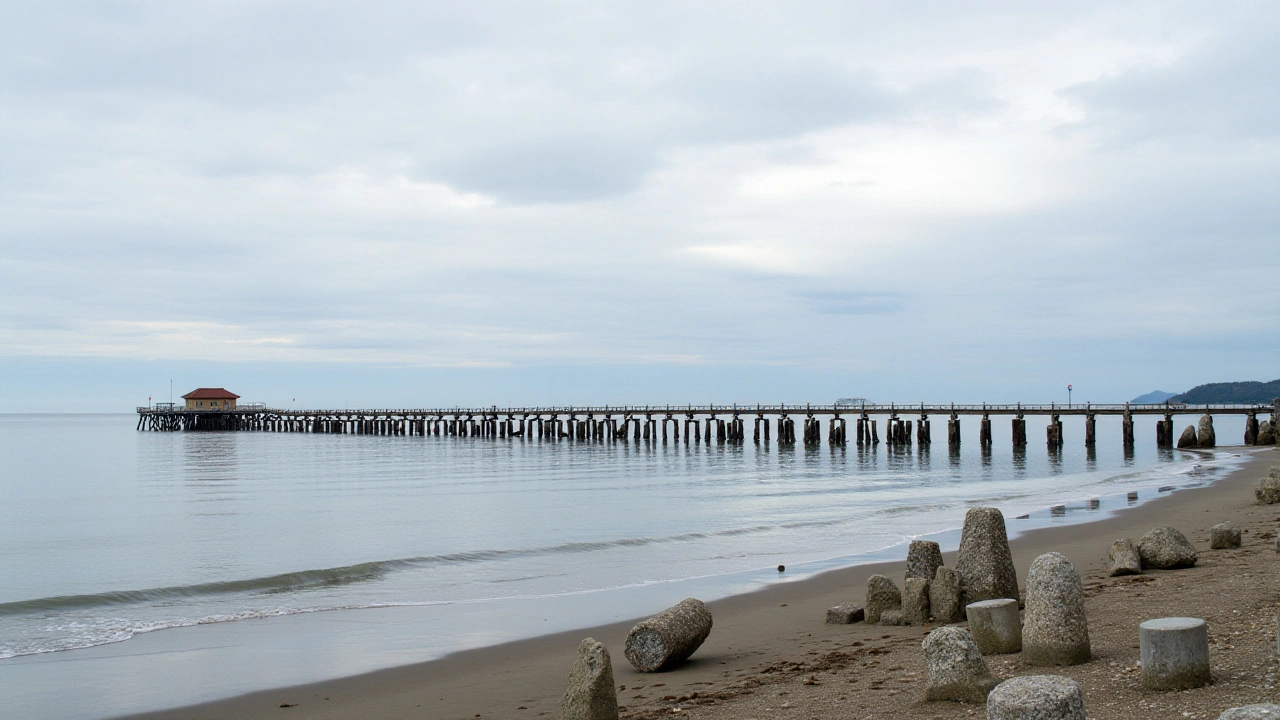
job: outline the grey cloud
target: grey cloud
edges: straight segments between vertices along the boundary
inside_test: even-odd
[[[1252,28],[1216,34],[1202,46],[1164,67],[1142,67],[1063,90],[1065,96],[1081,101],[1089,113],[1084,122],[1067,130],[1086,129],[1096,133],[1104,142],[1124,144],[1171,138],[1234,142],[1275,137],[1280,131],[1280,66],[1276,52],[1280,37],[1275,29],[1280,21],[1280,13],[1273,13],[1274,17]]]

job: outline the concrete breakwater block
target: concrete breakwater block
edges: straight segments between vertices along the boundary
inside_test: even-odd
[[[1217,720],[1280,720],[1280,705],[1270,704],[1252,704],[1254,705],[1241,706],[1227,709],[1219,716]]]
[[[1241,530],[1239,526],[1232,522],[1228,521],[1215,525],[1210,529],[1211,539],[1211,549],[1229,549],[1241,547]]]
[[[962,607],[960,603],[961,588],[959,573],[953,568],[942,566],[936,570],[933,580],[929,585],[930,614],[935,621],[943,624],[958,622],[962,619]]]
[[[1212,416],[1207,413],[1198,420],[1197,434],[1200,448],[1212,448],[1216,446],[1216,434],[1214,429]]]
[[[1018,598],[1017,577],[1009,547],[1004,517],[996,507],[974,507],[967,511],[962,531],[956,566],[960,576],[962,593],[961,602],[962,607],[974,602],[1005,597]]]
[[[1026,614],[1022,637],[1024,662],[1034,665],[1073,665],[1085,663],[1091,658],[1090,642],[1084,604],[1083,588],[1077,570],[1067,557],[1059,553],[1049,552],[1036,558],[1029,569],[1026,591]]]
[[[1051,675],[1034,675],[1012,678],[1002,683],[991,692],[987,699],[987,720],[1085,720],[1086,716],[1082,692],[1078,684],[1069,678]]]
[[[900,591],[889,577],[877,573],[869,578],[865,602],[865,619],[868,624],[880,624],[882,614],[887,610],[900,610],[902,605],[902,597]]]
[[[972,603],[965,607],[971,635],[984,656],[1014,653],[1022,650],[1022,626],[1017,600],[1002,598]]]
[[[1185,568],[1194,566],[1198,558],[1196,550],[1182,533],[1170,526],[1159,526],[1149,531],[1139,540],[1138,547],[1143,568],[1170,569]]]
[[[592,638],[586,638],[580,643],[576,660],[571,669],[565,694],[562,701],[562,717],[566,720],[617,720],[619,716],[616,688],[612,671],[610,654],[605,646]]]
[[[904,625],[921,626],[926,624],[930,616],[929,583],[925,578],[911,577],[905,580],[901,608]]]
[[[920,578],[928,582],[934,578],[937,568],[943,565],[943,561],[939,544],[933,541],[921,540],[914,540],[910,542],[905,571],[905,579]]]
[[[964,629],[948,626],[935,629],[923,640],[922,647],[924,652],[927,675],[925,699],[931,701],[946,700],[976,703],[984,702],[990,692],[999,682],[991,673],[970,633]]]
[[[1181,449],[1184,448],[1192,448],[1200,446],[1197,436],[1195,426],[1188,425],[1181,434],[1177,442],[1177,447]]]
[[[713,622],[711,613],[700,600],[688,598],[679,603],[635,625],[627,636],[624,653],[630,663],[640,672],[652,672],[668,669],[691,656],[710,634]]]
[[[1141,557],[1137,546],[1130,538],[1123,538],[1113,542],[1108,551],[1108,559],[1111,576],[1116,576],[1136,574],[1141,574],[1142,570]]]
[[[1144,687],[1154,690],[1174,690],[1200,687],[1209,683],[1210,675],[1207,627],[1204,619],[1175,617],[1149,620],[1139,625],[1140,652]]]
[[[1259,485],[1254,491],[1256,500],[1260,504],[1273,504],[1280,503],[1280,473],[1278,473],[1276,468],[1272,468],[1269,473],[1268,477],[1264,478]]]
[[[851,624],[859,622],[864,619],[864,607],[850,603],[845,603],[829,609],[826,616],[826,623],[831,624]]]

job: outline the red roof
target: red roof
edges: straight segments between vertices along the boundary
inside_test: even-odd
[[[223,388],[199,388],[182,396],[185,399],[238,399],[240,396],[230,392]]]

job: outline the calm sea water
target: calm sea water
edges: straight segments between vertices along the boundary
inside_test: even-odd
[[[971,505],[998,505],[1008,517],[1035,512],[1045,523],[1084,518],[1093,499],[1204,481],[1233,467],[1229,452],[1216,457],[1156,451],[1153,422],[1139,422],[1137,447],[1129,458],[1122,452],[1118,420],[1101,418],[1096,454],[1082,448],[1082,430],[1067,419],[1065,452],[1052,457],[1041,442],[1044,427],[1031,417],[1026,455],[1012,453],[1006,420],[997,420],[996,449],[987,455],[978,448],[976,419],[965,423],[965,441],[958,456],[935,442],[932,452],[760,446],[547,442],[520,440],[239,433],[177,434],[135,432],[133,415],[0,415],[0,659],[0,681],[12,680],[38,663],[114,643],[124,646],[149,633],[215,625],[230,628],[262,618],[359,612],[376,619],[369,608],[432,608],[433,632],[416,645],[414,658],[426,659],[458,648],[617,619],[619,607],[642,614],[649,599],[730,593],[777,579],[776,564],[787,564],[786,579],[900,550],[908,539],[955,529]],[[451,619],[489,605],[516,621],[492,632],[450,631]],[[297,675],[254,675],[265,686],[376,667],[378,661],[360,661]],[[57,673],[46,673],[35,689],[23,686],[27,696],[61,693]],[[101,715],[155,706],[163,692],[109,707]],[[1244,423],[1223,417],[1216,420],[1221,441],[1237,442]],[[166,703],[208,699],[211,691],[175,693],[170,686]],[[214,695],[253,688],[232,682]],[[554,600],[585,595],[598,599],[589,603]],[[406,656],[388,652],[381,662],[402,662]],[[520,622],[522,612],[544,623]]]

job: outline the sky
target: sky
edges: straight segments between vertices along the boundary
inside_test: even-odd
[[[47,1],[0,4],[0,412],[124,411],[201,386],[228,387],[248,400],[295,407],[827,402],[853,395],[884,403],[1066,401],[1120,402],[1151,390],[1181,391],[1205,382],[1280,378],[1280,5],[1263,2],[601,2]]]

